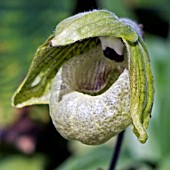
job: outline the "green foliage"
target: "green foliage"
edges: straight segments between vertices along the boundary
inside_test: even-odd
[[[112,152],[112,151],[109,147],[103,146],[102,147],[98,147],[98,149],[94,149],[80,156],[81,155],[77,155],[73,156],[67,160],[64,164],[57,168],[55,169],[58,170],[90,170],[94,169],[94,170],[98,168],[103,168],[107,169],[108,165],[109,165]]]
[[[157,88],[156,92],[156,96],[153,114],[153,122],[155,126],[158,131],[158,133],[154,133],[155,129],[154,127],[153,130],[153,134],[158,141],[159,148],[161,149],[160,154],[166,156],[168,156],[169,152],[170,137],[168,128],[169,126],[170,113],[169,115],[170,107],[169,103],[170,99],[170,93],[169,89],[170,79],[169,72],[170,74],[170,67],[169,69],[170,59],[169,55],[170,53],[170,38],[166,41],[165,41],[161,39],[151,38],[152,39],[148,40],[148,44],[150,48],[151,55],[153,56],[152,59],[153,67],[155,75],[155,84]]]
[[[11,96],[20,82],[22,81],[25,75],[31,60],[34,55],[36,49],[46,38],[51,34],[55,27],[56,23],[68,16],[70,11],[72,7],[71,2],[63,1],[34,1],[30,3],[28,0],[17,0],[11,3],[12,1],[9,0],[1,2],[0,7],[1,32],[0,37],[0,88],[0,113],[0,127],[8,124],[11,122],[13,122],[16,116],[12,116],[18,111],[11,106]]]
[[[43,157],[41,155],[37,155],[33,157],[29,157],[23,156],[15,155],[13,156],[9,156],[11,157],[1,159],[0,162],[0,170],[19,170],[17,169],[26,170],[42,170],[44,166],[45,162]]]

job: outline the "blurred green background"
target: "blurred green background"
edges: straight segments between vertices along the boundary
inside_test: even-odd
[[[170,170],[170,72],[170,0],[102,0],[98,1],[90,0],[37,0],[33,1],[27,0],[1,0],[0,3],[0,170],[19,170],[21,169],[28,170],[95,170],[98,168],[107,169],[109,165],[116,138],[114,138],[107,143],[99,146],[87,146],[78,142],[68,141],[62,138],[54,128],[51,122],[48,111],[48,106],[33,106],[20,109],[13,108],[10,103],[11,97],[17,87],[21,82],[26,74],[37,47],[42,44],[53,31],[58,22],[75,13],[95,8],[97,2],[99,9],[107,9],[115,13],[120,17],[129,17],[144,25],[145,36],[145,40],[151,56],[151,64],[153,71],[155,82],[155,98],[150,125],[148,130],[149,138],[146,144],[140,144],[132,133],[130,127],[126,131],[125,137],[119,161],[116,169],[121,170],[149,170],[153,169],[162,170]]]

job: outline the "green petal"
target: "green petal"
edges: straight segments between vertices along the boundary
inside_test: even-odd
[[[36,53],[31,65],[28,73],[25,79],[21,85],[19,87],[15,93],[12,99],[12,105],[18,107],[22,107],[27,105],[36,104],[47,104],[49,100],[50,94],[51,84],[55,75],[63,63],[69,59],[74,56],[85,52],[92,48],[98,44],[99,44],[99,39],[95,38],[87,40],[81,41],[77,43],[71,45],[56,47],[51,47],[49,42],[54,36],[53,34],[43,45],[39,47]]]
[[[74,16],[66,19],[58,24],[57,28],[56,26],[55,37],[51,40],[52,46],[56,46],[70,44],[80,40],[92,37],[105,36],[112,36],[116,37],[123,38],[129,41],[134,42],[138,40],[138,36],[134,29],[128,22],[124,22],[119,19],[115,14],[105,10],[93,10],[95,11],[81,13]]]
[[[129,62],[129,66],[130,84],[131,96],[130,111],[132,119],[133,125],[133,130],[136,135],[141,143],[145,143],[147,139],[147,136],[146,129],[148,125],[152,106],[153,102],[153,95],[154,91],[153,84],[153,79],[150,67],[149,60],[149,56],[144,44],[140,38],[140,41],[135,43],[130,43],[126,41],[124,41],[126,45],[128,54]]]
[[[144,52],[143,58],[145,65],[146,74],[147,78],[147,90],[148,88],[147,94],[148,96],[146,104],[144,111],[143,117],[144,121],[143,119],[143,125],[146,129],[148,127],[150,116],[151,118],[151,112],[153,104],[154,98],[154,84],[153,75],[151,69],[149,55],[148,51],[144,43],[140,37],[139,40],[139,41],[141,45],[141,48],[143,48],[143,54]]]

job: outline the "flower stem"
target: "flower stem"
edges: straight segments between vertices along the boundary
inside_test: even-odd
[[[115,170],[116,164],[118,160],[120,152],[121,146],[123,141],[124,133],[126,131],[121,131],[123,132],[119,133],[116,144],[115,149],[113,153],[112,159],[110,165],[109,169],[107,170]]]

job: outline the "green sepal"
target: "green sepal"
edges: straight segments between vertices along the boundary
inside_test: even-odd
[[[94,11],[80,13],[74,16],[68,18],[58,24],[55,31],[55,36],[52,40],[52,46],[57,46],[70,44],[74,43],[83,39],[94,37],[105,36],[111,36],[121,38],[123,38],[131,42],[134,42],[138,40],[138,35],[135,30],[135,28],[131,26],[128,22],[122,22],[115,14],[110,12],[106,10],[92,10]]]

